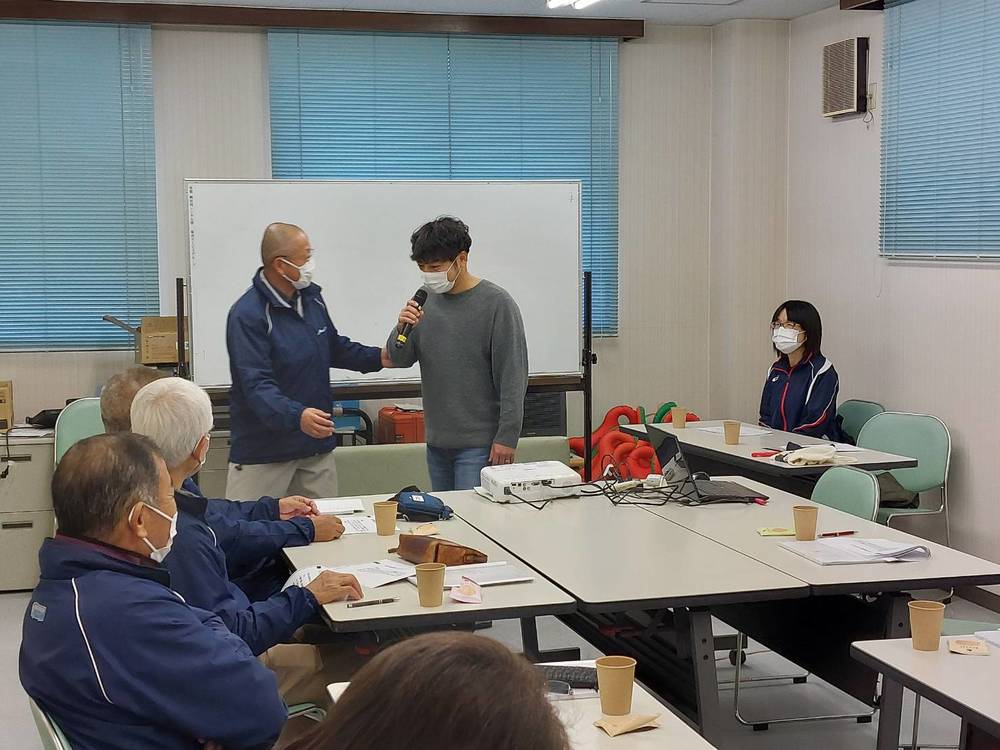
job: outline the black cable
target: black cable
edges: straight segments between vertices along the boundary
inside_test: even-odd
[[[13,428],[12,426],[5,430],[4,429],[6,460],[6,464],[2,471],[0,471],[0,479],[5,479],[9,475],[12,464],[12,459],[10,445],[10,432]]]

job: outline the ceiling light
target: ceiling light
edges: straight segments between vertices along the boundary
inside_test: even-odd
[[[576,0],[573,5],[574,9],[581,10],[586,8],[600,1],[601,0]]]
[[[571,5],[576,0],[547,0],[547,7],[550,9],[555,9]]]

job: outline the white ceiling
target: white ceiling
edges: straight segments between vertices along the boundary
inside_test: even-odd
[[[603,0],[581,12],[570,9],[547,10],[545,0],[111,0],[115,2],[178,2],[184,4],[294,8],[399,11],[437,13],[554,16],[604,18],[638,18],[661,23],[691,25],[713,25],[729,19],[790,19],[839,4],[837,0]]]

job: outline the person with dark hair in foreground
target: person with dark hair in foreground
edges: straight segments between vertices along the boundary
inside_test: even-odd
[[[436,491],[471,489],[480,483],[480,472],[485,466],[512,463],[522,427],[524,402],[528,379],[528,356],[523,323],[517,303],[503,288],[469,273],[469,258],[472,242],[467,225],[455,218],[441,217],[418,228],[411,237],[411,257],[421,272],[425,288],[431,292],[422,310],[411,300],[400,314],[397,327],[390,334],[387,350],[395,367],[420,366],[426,425],[427,460],[432,489]],[[414,327],[402,348],[395,348],[397,336],[407,324]]]
[[[527,661],[491,639],[464,633],[445,633],[418,636],[388,648],[358,672],[322,724],[290,746],[287,750],[421,750],[425,748],[464,750],[569,750],[569,742],[564,728],[544,693],[543,679]]]
[[[288,716],[273,673],[254,657],[247,645],[210,612],[190,607],[170,587],[169,573],[161,563],[170,550],[176,527],[176,505],[167,467],[150,439],[125,432],[93,436],[74,445],[59,462],[51,486],[58,531],[40,550],[41,578],[24,616],[20,657],[20,679],[25,690],[62,729],[74,750],[134,750],[138,748],[268,748],[277,739]]]
[[[837,397],[839,390],[839,378],[833,363],[822,355],[822,323],[817,309],[807,301],[790,300],[778,306],[773,315],[771,323],[772,344],[779,358],[770,368],[763,390],[760,411],[760,424],[775,429],[841,442],[848,440],[837,419]]]

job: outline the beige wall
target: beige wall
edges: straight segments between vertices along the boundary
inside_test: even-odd
[[[188,251],[186,201],[183,180],[189,178],[270,178],[270,131],[267,96],[266,67],[266,35],[257,31],[154,28],[152,36],[156,145],[158,234],[161,310],[165,315],[175,312],[174,278],[188,275]]]
[[[732,21],[713,27],[712,72],[711,248],[710,378],[711,416],[756,421],[762,383],[772,358],[767,324],[775,306],[785,299],[786,223],[787,88],[789,27],[786,21]]]
[[[599,423],[608,408],[623,402],[655,409],[664,400],[676,400],[696,410],[708,409],[707,364],[708,359],[709,207],[709,175],[710,143],[711,33],[710,29],[647,26],[645,39],[621,45],[620,67],[620,336],[598,341],[599,364],[595,369],[594,423]]]
[[[995,323],[1000,312],[1000,264],[891,263],[878,259],[879,147],[878,107],[871,128],[857,118],[833,121],[820,117],[818,88],[822,45],[854,36],[870,36],[872,81],[881,81],[882,14],[828,10],[791,22],[789,111],[788,294],[814,300],[824,316],[824,348],[841,373],[842,397],[872,397],[891,409],[933,412],[949,425],[953,438],[951,496],[954,546],[983,557],[1000,560],[997,530],[1000,526],[1000,465],[997,461],[996,417],[1000,409],[995,373],[1000,367],[1000,330]]]

